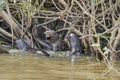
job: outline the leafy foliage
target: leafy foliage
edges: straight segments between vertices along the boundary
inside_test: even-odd
[[[2,10],[6,8],[6,5],[5,0],[1,0],[0,3],[0,10]]]
[[[104,33],[106,34],[102,34],[102,36],[106,37],[110,37],[112,35],[109,33]]]
[[[0,39],[0,44],[5,43],[4,41]]]

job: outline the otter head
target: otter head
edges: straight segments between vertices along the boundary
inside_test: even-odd
[[[49,40],[54,37],[54,36],[56,32],[53,30],[47,30],[44,32],[46,39],[48,39]]]

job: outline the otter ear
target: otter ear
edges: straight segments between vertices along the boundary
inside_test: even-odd
[[[74,33],[70,33],[70,36],[74,36],[75,34]]]

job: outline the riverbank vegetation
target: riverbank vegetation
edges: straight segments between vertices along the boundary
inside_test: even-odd
[[[41,44],[40,40],[44,40],[45,38],[44,32],[47,30],[54,30],[58,35],[60,39],[65,40],[70,32],[73,32],[77,34],[82,41],[82,45],[84,46],[84,53],[88,55],[95,54],[97,59],[98,59],[99,55],[102,55],[103,59],[108,67],[108,70],[104,72],[106,73],[108,71],[113,70],[119,74],[112,66],[111,61],[113,62],[117,59],[120,58],[120,0],[0,0],[0,43],[7,43],[12,45],[12,47],[15,47],[15,41],[18,39],[24,39],[31,48],[33,48],[37,49],[42,48],[40,44]]]

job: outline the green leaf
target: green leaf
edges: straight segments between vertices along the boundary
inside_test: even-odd
[[[109,54],[109,51],[104,51],[104,55],[105,55]]]
[[[55,25],[55,30],[58,30],[59,28],[58,24],[56,27]]]
[[[96,3],[98,3],[98,0],[95,0]]]
[[[108,55],[110,51],[111,53],[111,50],[109,48],[105,47],[103,48],[105,56],[107,53]]]
[[[106,51],[111,51],[109,48],[105,47],[102,49]]]
[[[45,10],[47,9],[43,6],[42,5],[41,10]]]
[[[97,43],[95,43],[90,46],[94,47],[98,47],[101,46]]]
[[[102,36],[106,37],[110,37],[112,35],[109,33],[104,33],[106,34],[102,34]]]
[[[61,34],[59,34],[59,39],[62,39],[63,37],[63,35]]]
[[[94,34],[95,37],[101,36],[101,34],[99,32],[98,34]]]
[[[6,8],[6,4],[4,0],[3,0],[1,1],[0,2],[0,10],[2,10]]]
[[[28,10],[28,15],[29,17],[33,16],[33,13],[29,11]]]
[[[5,43],[4,41],[0,39],[0,44]]]

